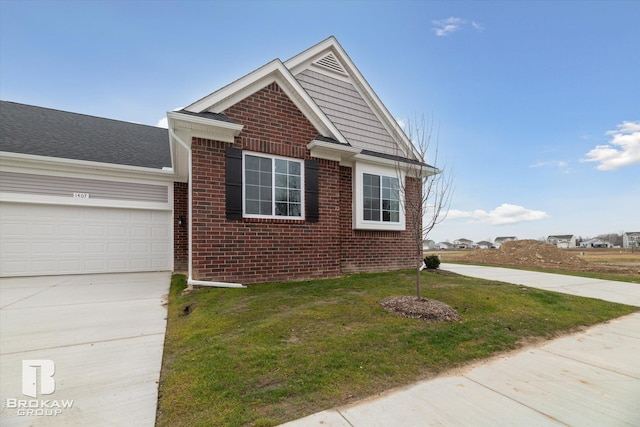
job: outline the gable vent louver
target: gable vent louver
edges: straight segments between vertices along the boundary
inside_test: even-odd
[[[335,72],[345,75],[347,74],[341,63],[337,59],[333,54],[334,53],[330,53],[315,62],[315,64],[323,67]]]

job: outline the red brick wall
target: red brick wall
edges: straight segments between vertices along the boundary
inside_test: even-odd
[[[298,280],[308,278],[340,276],[339,261],[339,167],[336,162],[319,160],[319,207],[320,222],[310,223],[300,220],[259,219],[227,220],[225,213],[225,143],[198,139],[193,140],[193,184],[194,190],[193,227],[193,279],[242,283],[247,284],[260,282]],[[275,83],[225,111],[228,117],[245,126],[240,136],[236,138],[234,146],[246,150],[303,159],[310,157],[306,146],[318,133],[315,129]]]
[[[188,271],[188,183],[184,183],[174,182],[174,223],[173,227],[174,237],[174,271]],[[181,216],[183,219],[182,225],[178,224]]]
[[[352,168],[340,167],[341,177],[340,185],[341,201],[341,255],[340,260],[341,272],[345,274],[364,272],[374,272],[404,269],[411,269],[416,267],[415,248],[415,242],[412,237],[413,223],[410,215],[406,215],[406,226],[405,231],[376,231],[354,230],[352,224],[353,209],[352,204]],[[407,180],[406,197],[415,197],[419,194],[416,185],[420,182],[416,180]]]
[[[300,220],[261,219],[226,220],[225,212],[225,149],[227,143],[194,138],[192,142],[193,160],[193,278],[197,280],[233,282],[248,284],[275,281],[303,280],[310,278],[335,277],[345,273],[368,271],[379,271],[402,268],[414,268],[407,253],[411,247],[408,232],[372,232],[354,231],[351,227],[351,169],[339,166],[338,162],[319,159],[319,223],[310,223]],[[278,86],[274,83],[225,111],[226,116],[245,127],[232,145],[245,150],[302,159],[310,158],[306,145],[317,135],[317,131]]]

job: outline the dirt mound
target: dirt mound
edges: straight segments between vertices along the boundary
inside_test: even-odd
[[[570,253],[553,245],[533,240],[517,240],[505,242],[498,250],[477,250],[470,252],[460,259],[460,261],[474,263],[516,266],[530,266],[590,271],[592,266],[589,262],[585,261],[577,256]]]

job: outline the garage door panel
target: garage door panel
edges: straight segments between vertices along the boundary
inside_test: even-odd
[[[63,254],[74,254],[80,256],[84,251],[84,243],[81,241],[75,241],[71,242],[61,242],[59,247],[59,251]]]
[[[90,242],[85,242],[85,252],[88,254],[95,254],[93,255],[101,254],[105,254],[106,252],[106,244],[103,242],[98,242],[88,241]]]
[[[0,239],[0,276],[12,276],[140,271],[169,270],[171,265],[171,235],[172,223],[170,211],[142,211],[138,210],[80,206],[59,206],[13,203],[0,203],[1,234]]]
[[[151,244],[147,243],[132,243],[130,247],[131,249],[131,253],[134,254],[150,254],[151,252]]]
[[[74,259],[76,260],[61,260],[59,264],[60,269],[61,273],[66,274],[64,273],[76,271],[84,268],[84,261],[79,259]]]
[[[33,273],[38,274],[47,274],[51,271],[55,271],[59,270],[58,260],[45,259],[41,259],[37,258],[32,260],[31,264],[32,266]]]
[[[85,259],[84,261],[84,265],[87,270],[92,271],[105,271],[109,268],[107,268],[107,263],[104,258],[97,259],[93,258],[91,259]]]
[[[2,274],[8,276],[21,276],[23,271],[27,270],[29,267],[29,263],[23,259],[3,259],[2,262],[3,269],[2,270]]]
[[[151,269],[151,264],[149,259],[145,258],[132,258],[131,261],[131,267],[134,269]]]
[[[58,229],[59,225],[53,222],[48,221],[51,219],[47,218],[47,223],[34,223],[31,229],[31,233],[33,236],[44,237],[54,237],[58,235]],[[32,220],[38,220],[37,217]]]
[[[84,237],[83,234],[83,227],[80,225],[64,225],[60,226],[60,235],[65,237],[66,238],[75,238]]]
[[[147,226],[141,226],[135,225],[131,227],[131,237],[140,238],[147,238],[152,237],[153,234],[151,229]]]
[[[129,229],[127,226],[123,225],[118,225],[116,226],[109,226],[108,229],[108,237],[110,238],[129,237]]]
[[[106,234],[106,230],[104,225],[96,225],[88,224],[84,226],[84,229],[85,237],[98,237],[103,238]]]
[[[50,242],[44,241],[34,241],[31,246],[32,248],[32,254],[36,256],[40,256],[44,255],[49,259],[48,255],[55,253],[59,251],[59,245],[57,242],[49,241]]]
[[[129,252],[128,249],[128,242],[109,242],[108,245],[108,254],[115,255],[113,256],[117,257],[124,254]]]

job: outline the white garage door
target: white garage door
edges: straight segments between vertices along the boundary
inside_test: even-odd
[[[0,276],[17,276],[148,271],[170,270],[172,254],[171,240],[172,218],[170,211],[74,206],[62,206],[0,202]]]

